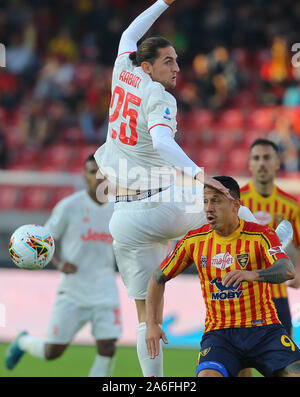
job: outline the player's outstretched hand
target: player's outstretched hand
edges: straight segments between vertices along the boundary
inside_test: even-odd
[[[152,325],[147,325],[146,336],[146,341],[148,353],[151,359],[153,359],[159,354],[160,348],[160,339],[162,339],[165,344],[168,344],[168,341],[163,331],[158,325],[154,324]]]
[[[60,265],[59,270],[62,272],[66,274],[72,274],[77,272],[78,268],[78,266],[68,262],[64,262]]]
[[[205,186],[210,187],[219,191],[225,195],[225,196],[231,200],[235,199],[230,195],[229,189],[228,189],[220,183],[220,182],[206,174],[202,173],[204,172],[199,172],[196,176],[196,178],[199,182],[204,183]]]
[[[258,277],[258,273],[254,271],[236,270],[232,270],[225,275],[222,280],[222,284],[226,287],[231,287],[229,286],[235,287],[237,288],[239,284],[243,281],[244,281],[250,282],[257,281]]]

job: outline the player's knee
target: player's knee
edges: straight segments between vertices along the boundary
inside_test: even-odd
[[[97,346],[98,354],[107,357],[111,357],[115,354],[116,348],[116,339],[112,339],[114,340],[98,340],[97,342]]]
[[[215,370],[211,369],[206,369],[208,370],[203,370],[198,373],[197,377],[223,377],[223,375],[219,372]]]
[[[45,349],[45,359],[48,360],[52,360],[60,357],[63,353],[67,345],[58,345],[46,344]]]

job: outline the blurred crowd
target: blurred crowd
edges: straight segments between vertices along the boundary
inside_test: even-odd
[[[9,162],[11,155],[5,146],[44,147],[63,138],[69,141],[82,140],[87,143],[101,144],[105,140],[110,93],[111,72],[121,34],[133,17],[152,3],[138,0],[6,0],[0,0],[0,42],[6,44],[6,68],[0,68],[0,167],[5,168]],[[158,20],[149,33],[166,36],[173,42],[178,54],[181,71],[175,94],[180,112],[187,114],[198,109],[209,109],[217,116],[226,109],[239,108],[243,113],[247,109],[263,106],[280,106],[295,108],[300,105],[300,68],[293,67],[291,47],[300,37],[300,3],[293,0],[214,0],[208,1],[186,0],[180,1]],[[299,171],[300,131],[295,130],[293,122],[286,115],[275,119],[273,128],[265,133],[277,140],[283,154],[282,160],[286,170]]]

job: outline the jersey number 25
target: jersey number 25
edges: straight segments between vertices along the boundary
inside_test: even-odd
[[[136,129],[138,113],[136,109],[132,108],[129,108],[129,104],[133,104],[139,107],[142,99],[127,91],[126,98],[124,89],[119,86],[116,86],[113,93],[110,105],[110,109],[112,109],[115,101],[116,95],[118,95],[118,100],[117,100],[115,109],[113,113],[109,118],[109,122],[111,123],[115,122],[118,118],[122,107],[123,109],[122,114],[123,118],[127,120],[126,122],[121,122],[119,135],[119,139],[122,143],[133,146],[137,144],[137,133]],[[129,119],[129,126],[131,133],[129,137],[126,134],[126,128],[128,124],[127,116]],[[117,138],[118,134],[116,130],[112,129],[112,138],[115,139]]]

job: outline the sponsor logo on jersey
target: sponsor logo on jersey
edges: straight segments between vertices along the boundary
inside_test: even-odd
[[[214,256],[211,260],[211,265],[212,265],[220,269],[224,270],[224,269],[233,265],[235,261],[233,256],[229,253],[227,252],[225,253],[221,253]]]
[[[280,253],[284,253],[284,251],[282,247],[283,246],[275,246],[277,247],[273,247],[268,250],[268,254],[271,255],[275,255]]]
[[[90,228],[89,227],[87,234],[87,235],[82,234],[81,237],[82,241],[87,242],[87,241],[102,242],[109,244],[112,244],[113,240],[112,236],[110,234],[103,232],[100,233],[96,231],[94,231]]]
[[[245,253],[243,254],[238,254],[237,257],[238,264],[243,268],[245,268],[247,265],[249,261],[249,253]]]
[[[223,285],[221,280],[216,277],[210,283],[210,284],[215,286],[219,291],[220,292],[212,292],[211,295],[211,299],[214,300],[228,300],[233,299],[240,298],[243,292],[242,290],[238,290],[241,284],[240,282],[237,286],[235,286],[231,285],[227,287]]]
[[[263,225],[267,225],[271,223],[272,219],[272,217],[270,213],[263,211],[259,211],[255,213],[254,214],[254,215],[257,220],[259,224]]]

